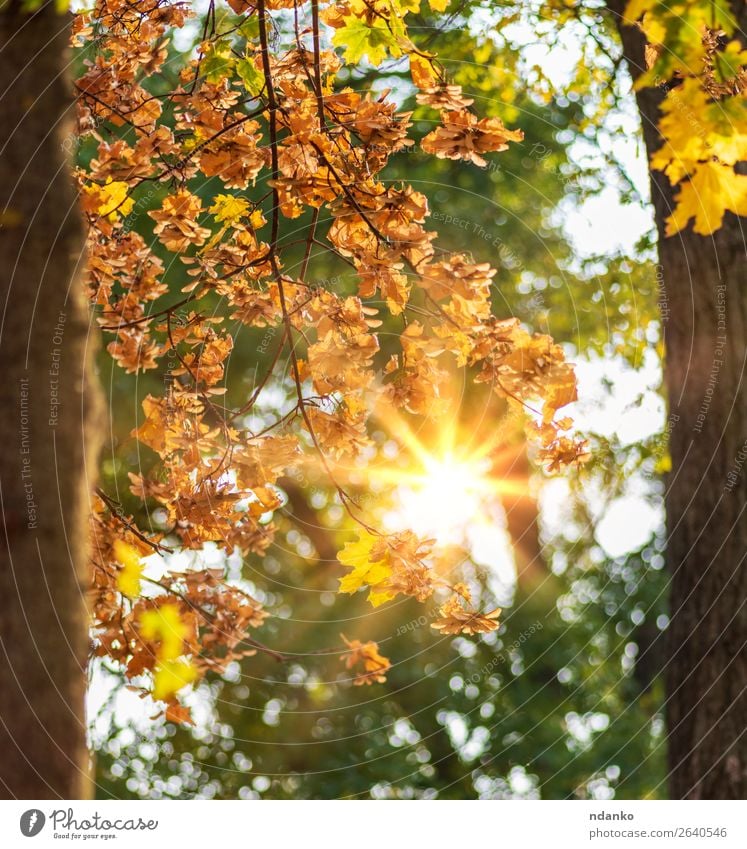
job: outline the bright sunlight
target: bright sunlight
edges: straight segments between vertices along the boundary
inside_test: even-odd
[[[509,484],[495,475],[496,458],[500,455],[500,446],[492,439],[477,441],[453,425],[442,428],[437,437],[432,439],[414,432],[405,420],[399,417],[392,421],[390,416],[389,425],[400,449],[393,463],[369,470],[374,479],[392,490],[392,507],[385,519],[392,529],[409,528],[417,534],[434,540],[441,545],[463,545],[467,542],[470,530],[487,520],[494,521],[494,512],[499,496]]]
[[[456,544],[462,542],[469,523],[478,521],[488,499],[496,495],[496,489],[489,479],[489,461],[485,459],[461,458],[448,451],[443,457],[429,456],[424,460],[422,472],[410,474],[398,489],[398,519],[417,533],[434,539],[440,544]]]

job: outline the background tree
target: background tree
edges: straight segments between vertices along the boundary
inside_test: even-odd
[[[747,744],[741,719],[747,707],[747,640],[745,546],[747,539],[747,486],[729,487],[726,477],[745,442],[747,401],[744,374],[747,339],[747,304],[743,281],[745,254],[744,221],[747,205],[741,164],[745,158],[744,40],[747,6],[738,0],[679,11],[663,59],[646,58],[646,37],[632,24],[641,12],[649,12],[643,28],[650,30],[663,10],[654,3],[632,4],[626,22],[623,2],[608,3],[619,27],[623,53],[635,83],[646,149],[652,161],[674,155],[690,180],[675,187],[672,170],[662,171],[660,164],[651,171],[651,192],[659,237],[658,252],[670,317],[665,326],[666,382],[671,411],[680,417],[670,436],[672,471],[667,482],[667,558],[671,575],[669,650],[667,659],[669,754],[672,796],[679,798],[744,798],[747,788]],[[695,159],[710,162],[701,169],[688,159],[679,143],[661,131],[663,115],[690,139],[699,139],[705,149]],[[710,169],[728,182],[703,182],[702,174]],[[691,101],[694,86],[703,93]],[[684,212],[686,195],[693,205]],[[725,156],[725,145],[735,148]]]
[[[90,792],[84,704],[88,642],[84,595],[87,584],[89,488],[97,463],[97,439],[91,421],[102,414],[97,405],[98,390],[89,369],[88,313],[82,286],[84,236],[70,174],[70,154],[75,142],[71,118],[72,90],[67,70],[70,17],[56,13],[54,3],[29,4],[10,0],[0,6],[0,77],[3,81],[0,141],[0,272],[3,303],[0,348],[4,372],[5,398],[0,415],[0,490],[3,518],[0,575],[0,744],[3,754],[0,770],[0,793],[6,798],[76,798]]]

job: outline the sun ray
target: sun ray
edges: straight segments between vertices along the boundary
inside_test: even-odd
[[[416,432],[404,416],[394,411],[388,411],[382,422],[400,449],[395,458],[380,456],[366,467],[366,477],[383,489],[393,506],[387,515],[389,522],[399,529],[407,528],[444,544],[465,543],[472,527],[496,522],[496,508],[502,496],[520,497],[526,490],[525,478],[499,475],[496,470],[505,468],[512,449],[505,442],[505,436],[497,428],[486,436],[480,426],[460,428],[454,417],[443,421],[436,432]]]

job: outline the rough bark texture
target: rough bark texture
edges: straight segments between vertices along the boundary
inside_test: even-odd
[[[89,452],[91,428],[85,428],[96,394],[87,369],[87,314],[79,279],[83,253],[83,233],[69,171],[69,155],[74,139],[68,115],[72,99],[66,72],[69,20],[47,4],[32,15],[20,11],[18,0],[13,0],[0,11],[0,262],[0,359],[3,369],[3,402],[0,406],[0,504],[3,516],[0,561],[0,795],[7,798],[84,798],[89,792],[84,706],[86,678],[87,626],[84,600],[88,501],[85,460],[91,474],[96,460]]]
[[[663,225],[673,206],[672,192],[666,176],[652,171],[651,185],[659,236],[659,256],[663,278],[662,309],[666,347],[665,379],[669,397],[672,470],[666,485],[667,555],[671,586],[666,672],[670,787],[671,797],[701,799],[747,799],[747,689],[747,482],[742,465],[747,442],[747,281],[745,277],[745,220],[728,214],[723,227],[710,237],[697,236],[691,229],[666,239]],[[648,153],[661,144],[656,129],[661,91],[645,88],[637,96]],[[643,42],[638,30],[622,25],[620,31],[627,61],[634,79],[644,67]],[[734,2],[744,32],[747,28],[745,4]],[[619,20],[625,1],[609,0],[608,5]]]

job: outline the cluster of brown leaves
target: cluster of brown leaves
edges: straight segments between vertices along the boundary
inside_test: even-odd
[[[123,517],[111,504],[97,498],[91,518],[92,578],[88,599],[94,625],[95,656],[108,658],[119,664],[129,679],[139,679],[147,672],[152,678],[154,687],[136,686],[143,695],[150,693],[165,703],[168,718],[186,721],[190,716],[179,704],[175,694],[186,684],[195,681],[209,670],[222,673],[231,662],[256,653],[247,642],[251,630],[260,627],[267,615],[260,604],[242,589],[225,582],[222,568],[181,571],[165,571],[158,580],[148,579],[150,594],[141,584],[143,566],[140,559],[165,550],[153,539],[147,540],[136,530],[131,517]]]
[[[388,659],[379,653],[378,646],[373,640],[362,644],[358,639],[350,641],[342,634],[342,639],[350,650],[340,657],[344,662],[347,669],[357,669],[353,682],[357,686],[386,682],[385,676],[391,665]]]
[[[95,48],[78,83],[79,131],[97,147],[94,157],[77,173],[89,227],[89,293],[103,331],[111,337],[107,351],[129,373],[162,368],[168,376],[165,394],[144,399],[142,424],[132,434],[160,458],[148,475],[130,474],[132,491],[150,509],[161,508],[165,535],[146,534],[103,504],[93,518],[95,544],[93,606],[97,653],[121,663],[131,678],[149,671],[176,718],[178,683],[191,677],[170,664],[188,662],[198,675],[246,653],[241,636],[262,623],[262,607],[210,570],[165,574],[152,596],[128,597],[138,559],[167,542],[193,551],[212,541],[227,552],[264,554],[273,537],[272,513],[282,504],[277,479],[316,451],[328,472],[337,460],[354,458],[368,443],[367,423],[373,409],[385,403],[421,416],[437,413],[450,363],[481,368],[480,378],[520,405],[540,404],[542,455],[556,468],[578,457],[579,447],[558,432],[569,425],[554,413],[575,398],[575,379],[557,344],[491,315],[490,292],[495,271],[490,264],[436,250],[426,197],[407,185],[395,185],[379,178],[391,155],[412,145],[410,117],[386,97],[359,93],[335,80],[344,59],[334,50],[321,48],[316,22],[282,49],[269,49],[273,10],[293,7],[292,0],[229,1],[236,16],[223,32],[208,31],[194,58],[184,62],[177,87],[164,90],[168,76],[162,72],[170,34],[192,15],[186,2],[98,0],[94,9],[77,15],[73,41]],[[350,2],[325,5],[321,18],[333,28],[377,32],[395,55],[408,52],[419,103],[440,110],[441,124],[422,141],[423,151],[484,166],[484,156],[522,138],[495,118],[479,119],[458,87],[448,83],[431,58],[413,48],[394,3]],[[297,397],[295,408],[259,432],[250,430],[247,417],[273,369],[239,409],[221,406],[226,366],[234,344],[228,321],[255,328],[277,328],[278,353],[286,352]],[[379,592],[428,598],[434,581],[421,541],[409,534],[385,540],[388,572]],[[314,246],[322,247],[355,273],[357,293],[309,284],[309,262]],[[305,235],[306,257],[299,274],[286,273],[278,219],[312,213]],[[347,665],[364,664],[356,684],[382,680],[389,665],[372,643],[351,642]],[[378,356],[381,310],[405,319],[399,352],[383,363]],[[489,630],[495,619],[459,613],[450,601],[444,620],[468,634]],[[163,648],[159,621],[145,615],[162,610],[178,625],[179,640]],[[177,304],[167,297],[172,267],[182,267],[188,280]],[[269,199],[252,200],[248,189],[260,175],[268,182]],[[112,545],[118,537],[133,549],[121,564]],[[151,220],[151,243],[132,228]],[[218,297],[221,310],[200,309],[204,299]],[[221,188],[205,201],[206,180]]]
[[[484,614],[480,613],[472,608],[472,600],[470,592],[467,586],[461,583],[454,586],[454,592],[444,605],[440,606],[440,617],[430,626],[444,634],[466,634],[471,635],[491,632],[496,629],[498,618],[501,612],[500,607]]]

